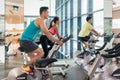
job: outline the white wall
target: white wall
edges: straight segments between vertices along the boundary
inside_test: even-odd
[[[120,0],[114,0],[112,1],[116,4],[114,6],[113,4],[113,8],[118,7],[120,6]]]
[[[55,12],[55,0],[50,0],[51,5],[50,9],[51,11],[50,12],[50,16],[55,16],[56,15]]]
[[[14,28],[22,30],[21,29],[23,30],[24,28],[24,24],[23,23],[19,24],[7,24],[6,22],[6,29],[8,30],[12,30]]]
[[[0,16],[1,14],[4,15],[4,1],[6,0],[0,0]]]
[[[1,62],[4,63],[5,61],[5,51],[4,46],[0,46],[0,64]]]
[[[104,0],[104,17],[112,17],[112,2],[113,4],[112,0]]]
[[[55,0],[24,0],[24,15],[38,16],[39,14],[39,9],[41,6],[45,6],[49,7],[49,10],[52,10],[48,12],[52,12],[48,14],[50,14],[52,13],[52,17],[54,14],[55,16]],[[50,7],[50,3],[51,3],[51,9]],[[51,1],[51,2],[50,2],[50,1]],[[50,16],[51,16],[51,15],[50,15]]]

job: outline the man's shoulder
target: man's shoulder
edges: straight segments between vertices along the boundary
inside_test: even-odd
[[[35,21],[35,23],[40,24],[38,25],[44,24],[44,20],[40,19],[41,18],[36,18]]]

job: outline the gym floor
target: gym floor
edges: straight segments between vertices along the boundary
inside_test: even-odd
[[[58,75],[54,76],[54,80],[84,80],[84,79],[86,75],[82,75],[84,74],[84,72],[82,68],[79,67],[81,66],[76,65],[74,62],[74,60],[67,60],[67,63],[71,64],[70,65],[68,69],[66,71],[67,75],[64,79],[62,76]],[[11,69],[15,67],[19,67],[22,66],[23,62],[23,56],[18,53],[16,57],[12,56],[6,59],[6,64],[5,65],[1,64],[0,65],[0,80],[8,80],[6,78],[8,73]],[[96,80],[98,79],[93,79]]]
[[[22,66],[23,62],[22,59],[23,61],[23,59],[22,55],[18,54],[15,58],[14,56],[8,58],[6,61],[6,64],[4,64],[6,65],[0,64],[0,80],[8,80],[6,78],[8,73],[11,69],[15,67],[19,67]],[[66,61],[70,64],[70,66],[67,70],[67,74],[66,78],[63,78],[63,77],[59,75],[54,77],[54,80],[81,80],[81,77],[78,75],[82,74],[83,71],[81,71],[80,67],[74,64],[74,60],[70,60]]]

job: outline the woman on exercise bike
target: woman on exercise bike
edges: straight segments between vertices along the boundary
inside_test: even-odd
[[[51,49],[54,44],[54,42],[48,39],[46,35],[43,34],[40,38],[40,40],[44,53],[44,57],[42,58],[46,58],[48,54],[49,50],[51,50]],[[59,17],[55,16],[57,17],[53,17],[55,18],[52,20],[48,29],[49,31],[52,35],[58,35],[56,36],[60,39],[63,39],[64,37],[59,34],[59,30],[58,27],[60,23],[60,21]],[[49,44],[49,48],[48,46]]]

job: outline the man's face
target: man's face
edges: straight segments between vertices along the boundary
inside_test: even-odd
[[[49,14],[48,10],[47,10],[43,12],[44,14],[44,18],[47,19],[49,15]]]
[[[92,23],[92,19],[90,19],[89,22]]]

